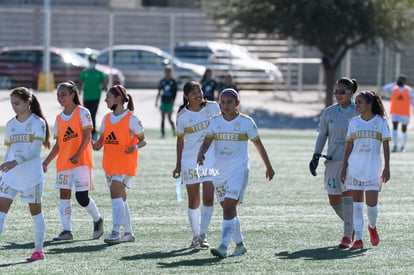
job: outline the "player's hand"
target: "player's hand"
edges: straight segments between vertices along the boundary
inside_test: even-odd
[[[385,168],[384,169],[382,173],[381,179],[382,183],[387,183],[389,181],[390,177],[390,170]]]
[[[198,165],[203,165],[203,163],[205,159],[205,158],[204,154],[200,153],[199,153],[197,157],[197,161]]]
[[[173,171],[172,176],[174,177],[172,178],[176,178],[180,177],[181,173],[181,169],[180,167],[176,167]]]
[[[134,144],[134,145],[129,147],[128,149],[124,151],[126,154],[130,154],[134,152],[134,151],[138,149],[138,145]]]
[[[77,164],[79,161],[79,157],[76,155],[75,155],[71,157],[70,160],[72,164]]]
[[[316,170],[318,166],[319,160],[319,159],[321,156],[322,155],[318,153],[314,153],[313,156],[313,157],[309,164],[310,173],[314,176],[316,176],[317,175]]]
[[[273,179],[273,177],[275,174],[274,170],[271,168],[270,169],[266,169],[266,177],[269,181]]]
[[[7,172],[11,170],[18,165],[17,161],[15,160],[11,161],[9,161],[4,163],[0,165],[0,170],[4,172]]]
[[[340,178],[342,183],[345,183],[346,177],[346,169],[343,168],[341,172]]]
[[[43,162],[42,164],[43,172],[46,173],[47,171],[48,165]]]

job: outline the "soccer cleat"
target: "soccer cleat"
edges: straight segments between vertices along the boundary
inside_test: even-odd
[[[338,247],[341,248],[346,249],[351,247],[351,241],[349,237],[344,236],[342,239],[342,240]]]
[[[94,241],[96,239],[99,239],[103,234],[103,219],[102,217],[96,222],[94,222],[94,226],[93,237]]]
[[[405,147],[401,147],[401,152],[405,152]]]
[[[217,248],[214,248],[210,249],[211,254],[217,257],[222,259],[227,257],[227,248],[225,246],[221,245]]]
[[[69,240],[73,240],[73,236],[71,232],[72,231],[70,231],[65,230],[61,232],[57,237],[53,238],[53,241],[58,241]]]
[[[199,244],[201,249],[208,249],[210,246],[207,240],[206,235],[200,235],[199,240]]]
[[[28,261],[32,261],[43,260],[44,258],[44,256],[43,251],[35,251],[30,255],[31,256],[27,258]]]
[[[246,253],[247,252],[247,248],[243,245],[237,245],[234,250],[231,256],[240,256]]]
[[[107,236],[104,240],[105,243],[110,244],[115,244],[120,242],[121,240],[121,238],[119,236],[119,232],[113,231],[112,231],[110,235]]]
[[[195,237],[193,237],[192,241],[189,248],[195,249],[196,248],[200,248],[200,246],[199,237],[197,236]]]
[[[370,234],[370,239],[371,243],[373,246],[377,246],[378,245],[380,240],[379,237],[376,226],[375,228],[371,228],[369,224],[368,226],[368,230]]]
[[[392,150],[392,152],[397,152],[398,150],[397,151],[397,146],[394,146]]]
[[[125,233],[123,233],[125,234],[121,237],[120,242],[134,242],[135,240],[134,234],[133,236],[131,233],[127,232]]]
[[[361,240],[356,240],[353,244],[351,248],[350,249],[352,250],[363,249],[363,241]]]

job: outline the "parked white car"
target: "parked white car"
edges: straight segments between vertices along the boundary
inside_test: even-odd
[[[205,67],[199,65],[181,62],[181,61],[175,58],[172,62],[172,57],[166,52],[158,48],[149,46],[139,45],[117,45],[112,47],[113,66],[120,69],[125,74],[125,84],[127,88],[157,88],[159,82],[164,76],[164,68],[168,65],[172,66],[173,70],[173,76],[180,86],[191,80],[199,81],[205,71]],[[110,48],[105,48],[98,56],[98,63],[101,64],[109,65],[109,56]]]
[[[283,82],[283,77],[281,72],[276,65],[266,61],[261,60],[251,53],[244,47],[234,44],[214,42],[192,41],[187,42],[181,42],[176,44],[174,50],[174,56],[185,62],[195,63],[212,69],[216,80],[220,81],[223,76],[228,73],[232,74],[239,89],[260,90],[273,90],[275,85]]]

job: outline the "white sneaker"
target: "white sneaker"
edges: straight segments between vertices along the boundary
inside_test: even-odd
[[[104,240],[105,243],[110,244],[115,244],[120,242],[119,232],[113,231],[112,231],[110,235],[107,236]]]
[[[199,237],[197,236],[195,237],[193,237],[191,244],[189,248],[196,249],[196,248],[200,248],[200,246]]]
[[[199,244],[201,249],[208,249],[210,247],[205,234],[204,235],[200,235],[199,238]]]
[[[135,240],[134,234],[133,236],[131,233],[127,232],[125,233],[123,233],[125,234],[121,237],[120,242],[134,242]]]

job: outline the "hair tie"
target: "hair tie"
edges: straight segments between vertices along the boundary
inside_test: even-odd
[[[127,100],[121,91],[121,88],[120,90],[119,85],[115,85],[115,87],[114,85],[115,89],[118,93],[124,100],[125,101],[127,102],[128,100],[128,98]]]
[[[359,94],[362,94],[367,97],[368,97],[369,101],[372,102],[374,101],[374,96],[370,91],[366,90],[364,91],[363,91]]]

